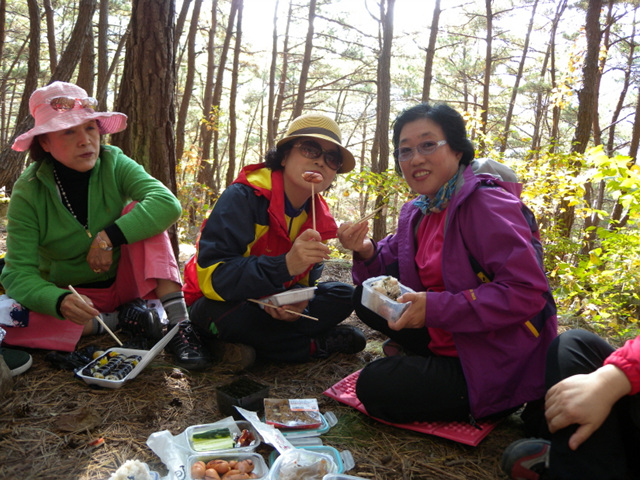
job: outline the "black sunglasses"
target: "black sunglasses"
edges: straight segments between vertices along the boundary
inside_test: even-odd
[[[313,159],[317,159],[324,155],[324,161],[328,167],[335,171],[339,170],[342,165],[342,158],[339,150],[323,150],[321,146],[317,142],[311,141],[304,141],[293,146],[293,147],[299,149],[301,154],[306,158]]]

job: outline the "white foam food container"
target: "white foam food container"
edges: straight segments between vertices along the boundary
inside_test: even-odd
[[[151,350],[127,349],[129,348],[116,347],[108,349],[101,355],[88,364],[76,370],[74,374],[88,384],[107,388],[116,389],[122,387],[124,383],[133,379],[161,352],[178,330],[179,325],[175,325],[160,341],[157,342]],[[88,370],[111,352],[115,352],[127,356],[137,355],[141,357],[137,364],[124,378],[116,380],[108,380],[104,378],[94,378]]]
[[[374,282],[382,280],[389,276],[378,276],[370,278],[363,282],[362,304],[388,321],[392,322],[396,322],[401,316],[411,303],[401,303],[397,302],[375,290],[371,286]],[[410,293],[414,293],[414,290],[399,283],[401,294]]]
[[[227,460],[225,461],[235,460],[239,461],[249,459],[254,463],[254,468],[252,472],[260,479],[268,479],[269,469],[264,459],[260,454],[247,452],[239,452],[237,453],[214,453],[194,455],[190,456],[187,461],[187,473],[186,478],[190,480],[200,480],[205,477],[195,478],[191,475],[191,469],[194,463],[201,461],[205,463],[214,460]]]
[[[297,288],[293,289],[266,297],[260,299],[261,302],[270,303],[277,306],[289,305],[312,299],[315,295],[316,287],[309,287],[305,288]]]

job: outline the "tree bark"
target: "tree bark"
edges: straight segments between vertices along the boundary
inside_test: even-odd
[[[272,39],[272,43],[271,62],[269,74],[268,114],[267,115],[267,150],[271,149],[275,143],[275,137],[277,126],[274,122],[275,106],[275,80],[277,65],[278,49],[277,51],[278,39],[277,25],[279,0],[276,0],[274,8]]]
[[[211,169],[207,161],[211,156],[212,131],[209,127],[212,113],[212,108],[215,68],[215,40],[217,24],[217,0],[214,0],[211,13],[211,27],[209,31],[207,50],[207,70],[205,80],[203,102],[203,117],[206,121],[202,122],[200,137],[201,156],[202,160],[199,167],[196,172],[196,180],[199,182],[206,172],[211,173]],[[202,177],[199,176],[202,172]]]
[[[578,93],[579,104],[577,122],[571,149],[572,153],[584,154],[590,138],[597,101],[597,89],[598,63],[601,35],[599,18],[603,0],[590,0],[588,4],[585,30],[587,42],[587,49],[582,72],[583,78],[582,87]],[[559,205],[559,225],[564,236],[569,238],[573,227],[575,208],[564,199]]]
[[[314,24],[316,5],[316,0],[311,0],[309,4],[308,25],[304,55],[301,68],[297,97],[293,112],[293,117],[296,118],[302,114],[304,107],[305,98],[308,75],[310,67],[313,44]]]
[[[178,114],[176,130],[176,157],[179,162],[182,157],[184,152],[185,140],[185,127],[190,104],[192,96],[196,66],[196,39],[198,28],[198,23],[202,2],[202,0],[195,0],[187,42],[188,43],[187,66],[184,89]]]
[[[506,151],[513,112],[515,106],[520,82],[522,78],[528,52],[530,40],[537,8],[538,0],[535,0],[533,4],[530,20],[522,52],[522,54],[515,80],[507,113],[505,120],[504,131],[502,136],[502,140],[500,148],[500,153],[504,153]]]
[[[391,52],[393,37],[393,20],[395,0],[388,0],[380,2],[381,42],[377,74],[376,127],[372,151],[372,171],[376,173],[383,173],[388,169],[389,147],[390,101],[391,88],[390,75]],[[386,236],[386,215],[382,214],[373,222],[373,239],[378,240]],[[376,208],[382,205],[383,195],[378,195],[376,199]]]
[[[433,71],[433,62],[435,55],[435,48],[437,40],[440,14],[441,13],[440,0],[435,0],[434,10],[431,25],[424,70],[424,77],[422,93],[422,102],[428,102],[430,99],[431,84],[433,76],[432,69]]]
[[[234,55],[232,70],[232,80],[230,92],[230,96],[229,115],[230,119],[229,140],[229,159],[226,177],[225,186],[229,186],[235,178],[236,152],[237,129],[236,114],[236,101],[238,85],[239,65],[239,61],[241,53],[242,25],[243,0],[239,0],[238,6]]]
[[[239,0],[232,0],[226,32],[221,54],[218,64],[215,85],[213,90],[210,120],[210,127],[213,131],[213,154],[212,163],[206,162],[202,163],[198,176],[198,181],[208,187],[213,191],[218,191],[219,182],[219,148],[218,144],[219,132],[219,120],[224,74],[229,47],[232,36],[233,28],[238,7]],[[216,179],[212,173],[215,173]]]
[[[484,138],[488,130],[488,118],[490,95],[490,85],[493,59],[492,54],[493,26],[492,0],[485,0],[486,14],[486,40],[485,63],[483,85],[482,98],[481,127],[482,137],[479,143],[479,151],[484,154],[486,147]]]
[[[55,30],[55,24],[53,16],[54,13],[51,4],[51,0],[43,0],[43,6],[45,14],[47,29],[47,35],[49,56],[50,70],[55,71],[57,64],[57,54]]]
[[[121,147],[125,153],[142,165],[150,174],[164,183],[172,192],[176,193],[175,172],[175,144],[173,132],[175,117],[174,97],[175,73],[173,42],[174,25],[173,23],[174,1],[158,2],[154,0],[134,0],[132,12],[132,21],[124,67],[117,104],[117,110],[128,115],[128,128],[112,136],[113,143]]]
[[[289,60],[289,35],[292,18],[293,0],[290,0],[284,39],[281,72],[278,87],[278,92],[275,105],[275,109],[273,121],[273,128],[274,136],[277,136],[278,128],[282,114],[287,85],[287,76]]]

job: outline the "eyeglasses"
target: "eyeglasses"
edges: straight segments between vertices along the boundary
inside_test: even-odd
[[[64,112],[69,111],[73,109],[87,108],[94,109],[98,106],[98,102],[95,98],[91,97],[81,98],[76,98],[63,96],[61,97],[55,97],[48,101],[48,102],[52,109],[58,112]]]
[[[340,151],[323,150],[321,146],[317,143],[312,141],[304,141],[304,142],[294,145],[294,148],[300,149],[300,153],[306,158],[313,159],[317,159],[324,155],[324,161],[328,167],[335,171],[339,170],[342,165],[342,160]]]
[[[436,142],[432,141],[426,141],[418,144],[415,148],[409,147],[400,147],[394,151],[394,156],[401,162],[408,161],[412,159],[416,150],[422,155],[428,155],[433,153],[440,147],[448,143],[446,140],[441,140]]]

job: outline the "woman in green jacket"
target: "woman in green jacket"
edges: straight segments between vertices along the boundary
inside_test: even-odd
[[[25,328],[9,328],[5,340],[6,344],[66,351],[74,350],[80,336],[103,332],[95,317],[102,312],[120,311],[117,317],[104,316],[109,327],[117,327],[155,342],[163,335],[159,318],[140,299],[160,298],[171,326],[180,323],[180,328],[168,347],[179,365],[193,369],[205,368],[210,362],[189,322],[182,293],[180,271],[166,231],[179,217],[181,210],[178,200],[166,187],[116,147],[100,144],[101,134],[116,133],[126,128],[126,117],[123,113],[94,111],[97,102],[81,88],[69,83],[55,82],[35,91],[30,98],[30,111],[35,120],[35,127],[16,138],[12,148],[18,151],[30,150],[33,162],[15,183],[8,210],[6,263],[0,279],[9,296],[30,310],[28,324]],[[68,287],[73,286],[80,296],[73,294]]]

